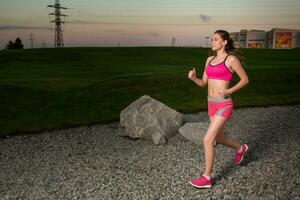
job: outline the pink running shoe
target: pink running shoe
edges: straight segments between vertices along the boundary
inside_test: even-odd
[[[248,146],[245,144],[240,145],[242,146],[242,152],[241,153],[237,152],[236,152],[235,156],[234,161],[236,164],[240,164],[242,162],[244,154],[248,151]]]
[[[191,185],[197,188],[211,188],[212,184],[212,178],[211,180],[207,180],[204,176],[200,176],[200,177],[189,182]]]

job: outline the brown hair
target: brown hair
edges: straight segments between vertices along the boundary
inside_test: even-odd
[[[240,60],[244,60],[244,57],[242,53],[236,48],[235,48],[233,39],[232,39],[227,31],[223,30],[217,30],[213,33],[220,35],[220,36],[223,40],[227,40],[227,45],[226,43],[225,49],[226,53],[230,55],[234,55]],[[210,50],[209,54],[215,56],[217,52]]]

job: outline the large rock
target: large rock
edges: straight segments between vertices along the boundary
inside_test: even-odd
[[[208,128],[209,124],[208,122],[201,122],[197,123],[187,123],[179,129],[179,133],[189,140],[196,144],[202,144],[203,142],[203,138]]]
[[[121,111],[120,116],[120,135],[129,137],[134,138],[139,138],[152,139],[156,145],[166,143],[166,139],[178,131],[183,122],[183,115],[174,110],[162,103],[154,99],[149,96],[145,95],[136,100],[123,110]]]

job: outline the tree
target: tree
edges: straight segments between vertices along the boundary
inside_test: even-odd
[[[6,46],[7,49],[14,49],[14,42],[10,40]]]
[[[15,49],[23,49],[24,48],[24,44],[23,46],[21,39],[19,38],[18,37],[15,41],[15,45],[14,43]]]
[[[13,42],[10,40],[6,46],[7,49],[23,49],[24,48],[24,44],[23,46],[22,42],[20,38],[16,38],[15,42]]]

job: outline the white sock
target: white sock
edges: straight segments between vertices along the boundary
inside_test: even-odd
[[[241,153],[243,150],[242,144],[240,148],[238,151],[238,153]]]
[[[211,178],[210,176],[202,175],[208,180],[212,179]]]

